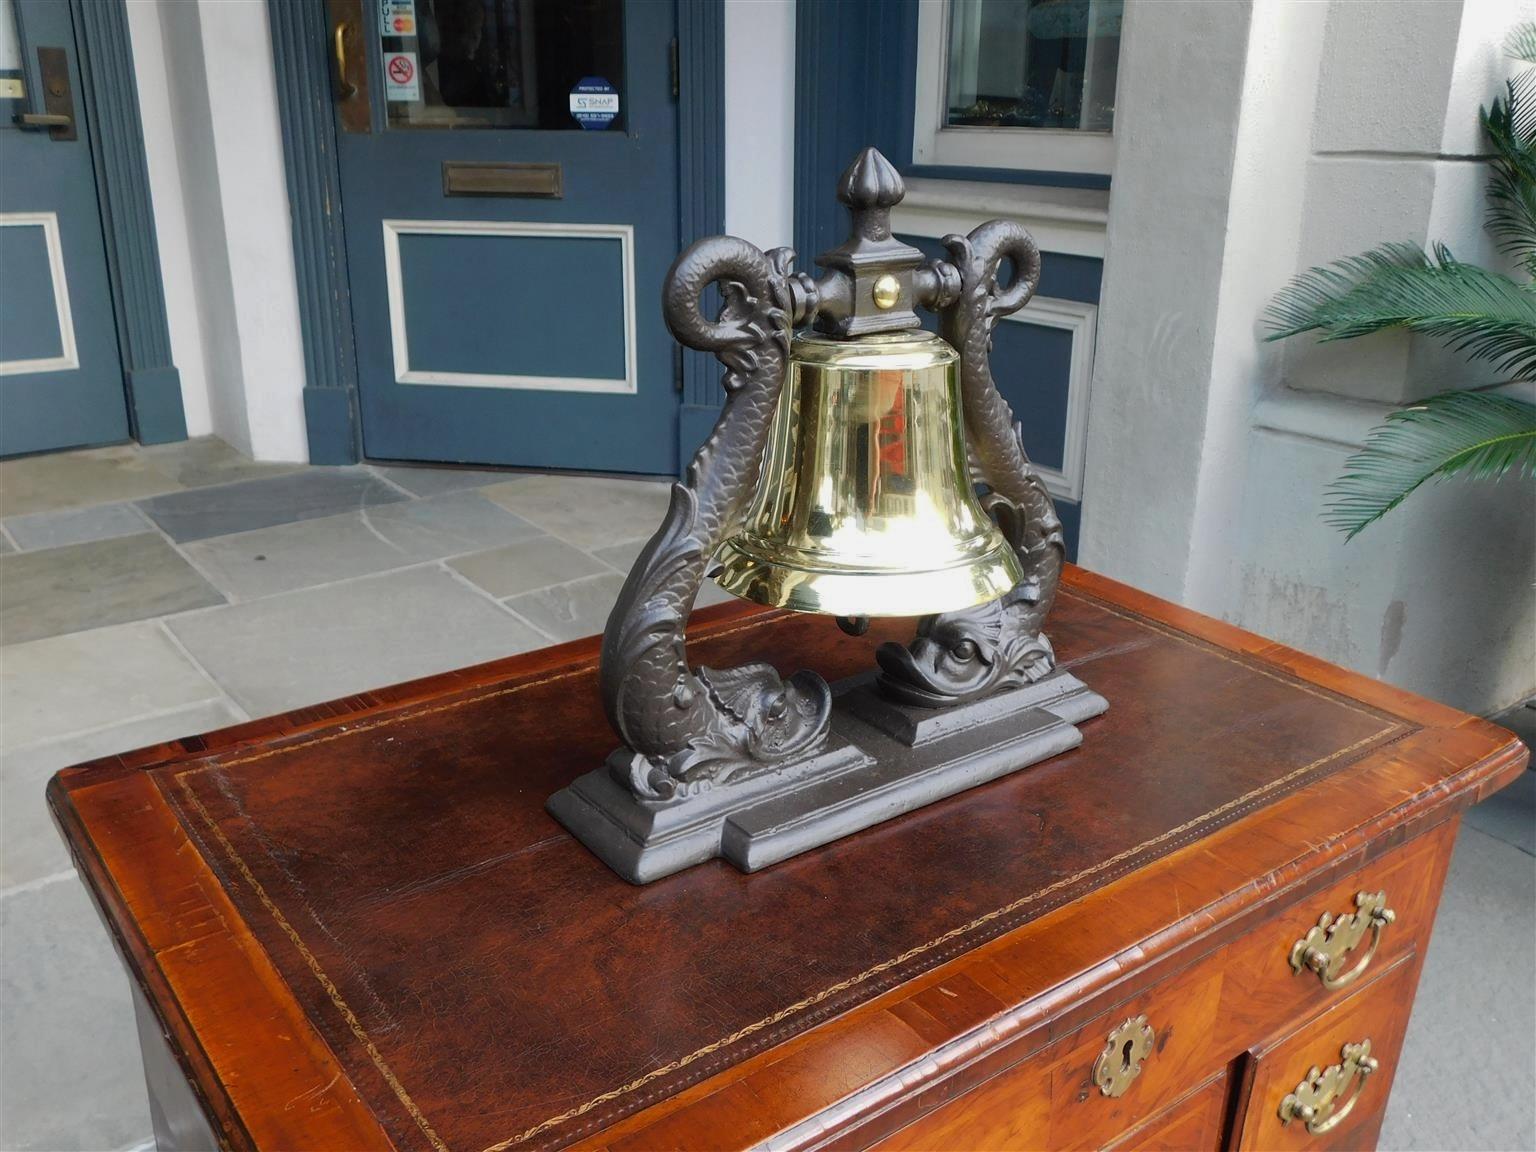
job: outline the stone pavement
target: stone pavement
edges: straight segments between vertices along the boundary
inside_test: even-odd
[[[252,463],[215,438],[149,448],[123,446],[0,462],[0,1026],[0,1149],[115,1149],[145,1145],[151,1131],[125,979],[45,810],[43,787],[54,770],[83,760],[598,632],[631,562],[664,513],[668,487],[653,481],[412,467],[313,468]],[[1383,1148],[1536,1148],[1531,1086],[1536,1080],[1536,990],[1533,986],[1536,776],[1530,775],[1474,813],[1460,839],[1383,1138]],[[708,586],[702,604],[722,597]]]

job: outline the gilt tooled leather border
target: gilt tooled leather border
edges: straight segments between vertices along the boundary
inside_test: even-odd
[[[1081,894],[1090,880],[1102,886],[1236,818],[1419,728],[1343,695],[1277,672],[1258,660],[1122,610],[1087,592],[1063,588],[1058,595],[1093,605],[1097,609],[1334,704],[1388,723],[1382,729],[1073,875],[1057,881],[819,991],[669,1063],[486,1147],[480,1152],[504,1152],[524,1146],[559,1147],[711,1076],[729,1062],[737,1062],[1009,931]],[[586,664],[560,672],[424,708],[413,708],[247,755],[197,764],[174,775],[181,797],[167,793],[187,829],[206,854],[207,846],[197,826],[205,829],[316,978],[379,1074],[436,1152],[451,1151],[412,1098],[324,968],[194,792],[188,778],[213,768],[226,769],[281,755],[588,673]],[[772,621],[760,619],[709,635],[712,640],[766,626]]]

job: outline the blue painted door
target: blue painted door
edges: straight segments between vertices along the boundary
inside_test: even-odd
[[[103,236],[69,6],[61,0],[0,0],[0,456],[126,440],[129,430]],[[44,112],[38,50],[63,54],[73,108],[73,129],[30,130],[17,124],[16,116]]]
[[[365,0],[357,7],[331,0],[340,38],[337,114],[343,214],[356,345],[364,454],[375,458],[652,473],[674,469],[677,403],[673,350],[660,318],[659,287],[678,246],[677,125],[671,74],[675,11],[673,0]]]

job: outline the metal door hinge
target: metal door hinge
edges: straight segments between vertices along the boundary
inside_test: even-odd
[[[678,99],[680,95],[680,80],[679,41],[675,36],[669,43],[669,66],[671,95],[674,100]]]

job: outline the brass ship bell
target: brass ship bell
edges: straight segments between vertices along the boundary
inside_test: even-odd
[[[914,616],[954,611],[998,599],[1024,578],[1016,553],[982,508],[969,479],[957,351],[921,326],[913,304],[923,254],[890,234],[888,208],[901,198],[900,178],[883,157],[870,148],[844,173],[837,194],[853,215],[853,237],[816,262],[845,276],[846,306],[821,312],[816,331],[793,338],[787,372],[742,528],[717,548],[715,579],[726,591],[766,605],[847,617]],[[815,291],[813,283],[801,276],[800,291]]]
[[[766,605],[850,617],[912,616],[952,611],[997,599],[1023,579],[1018,557],[980,505],[968,477],[956,351],[936,335],[917,329],[842,338],[811,333],[794,338],[787,375],[761,463],[760,477],[742,529],[719,548],[717,582],[727,591]]]

